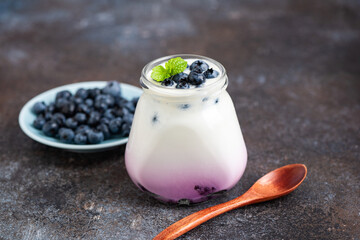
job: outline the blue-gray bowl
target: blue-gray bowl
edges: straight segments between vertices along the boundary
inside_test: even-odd
[[[55,101],[55,97],[57,92],[64,90],[68,90],[73,93],[75,93],[77,89],[82,88],[96,88],[94,87],[102,88],[106,85],[107,81],[95,81],[91,82],[83,82],[66,85],[55,88],[42,93],[33,98],[24,105],[20,112],[19,117],[19,123],[21,128],[25,134],[34,140],[38,142],[49,146],[58,148],[70,151],[79,152],[94,152],[108,150],[120,145],[127,143],[128,138],[123,138],[119,137],[106,140],[98,144],[79,145],[73,144],[68,144],[60,142],[59,140],[45,135],[41,131],[37,129],[32,126],[34,119],[35,121],[36,115],[32,112],[32,108],[35,103],[39,101],[44,101],[47,105],[51,102]],[[140,97],[143,91],[139,88],[128,84],[120,83],[122,91],[122,96],[127,99],[130,100],[135,97]]]

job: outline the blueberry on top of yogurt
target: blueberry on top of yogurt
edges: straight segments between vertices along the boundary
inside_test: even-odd
[[[183,72],[177,74],[173,76],[172,75],[172,80],[178,83],[180,80],[187,80],[188,76],[189,75]]]
[[[213,79],[219,77],[219,72],[210,64],[204,61],[205,60],[189,59],[185,60],[179,57],[171,59],[163,64],[157,66],[153,68],[151,74],[151,78],[162,85],[168,88],[185,89],[200,87],[204,85],[207,79]]]
[[[210,68],[204,72],[204,76],[207,78],[215,78],[220,74],[215,70],[214,70],[211,68]]]
[[[171,77],[169,78],[168,78],[161,82],[161,85],[166,86],[170,86],[174,85],[174,81]]]
[[[204,74],[197,72],[192,71],[192,73],[191,71],[188,78],[188,82],[193,85],[197,85],[196,86],[200,85],[205,82],[206,79],[205,78]]]
[[[208,70],[209,68],[208,64],[201,60],[197,60],[193,62],[190,66],[190,70],[193,72],[202,73]]]

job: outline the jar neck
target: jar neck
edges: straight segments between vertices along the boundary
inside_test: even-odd
[[[228,78],[225,70],[223,66],[218,62],[210,58],[205,57],[197,55],[183,54],[178,55],[174,55],[161,58],[155,60],[146,65],[142,70],[142,74],[140,79],[140,83],[142,87],[145,92],[159,97],[163,97],[177,99],[191,98],[206,97],[212,95],[218,95],[227,88],[228,84]],[[216,80],[210,83],[199,87],[186,89],[181,89],[171,88],[157,84],[154,80],[149,77],[151,71],[154,67],[159,65],[174,57],[180,57],[184,59],[198,59],[210,62],[217,67],[219,71],[219,75]]]

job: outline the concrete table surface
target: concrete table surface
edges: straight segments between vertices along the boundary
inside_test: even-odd
[[[5,0],[0,3],[0,239],[150,239],[172,223],[198,210],[227,201],[242,194],[262,175],[278,167],[293,163],[305,163],[308,168],[308,177],[300,187],[290,195],[274,201],[241,208],[218,217],[184,235],[181,239],[360,239],[360,1],[311,0],[273,1],[170,1],[75,1]],[[168,206],[154,200],[137,189],[128,176],[124,164],[124,146],[108,152],[89,154],[76,154],[44,146],[25,136],[20,129],[17,120],[20,109],[30,98],[53,87],[76,82],[114,79],[138,86],[141,68],[151,59],[175,53],[194,53],[211,57],[224,64],[230,80],[228,91],[233,98],[248,150],[248,166],[240,182],[224,196],[193,207]]]

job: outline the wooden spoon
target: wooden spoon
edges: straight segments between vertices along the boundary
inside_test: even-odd
[[[288,194],[293,191],[302,183],[306,176],[307,172],[306,166],[302,164],[290,164],[292,165],[287,165],[270,172],[261,178],[246,192],[242,195],[234,199],[224,203],[213,206],[192,214],[171,225],[156,236],[153,240],[167,239],[166,240],[174,239],[189,231],[199,225],[223,213],[243,206],[266,201],[274,199]]]

